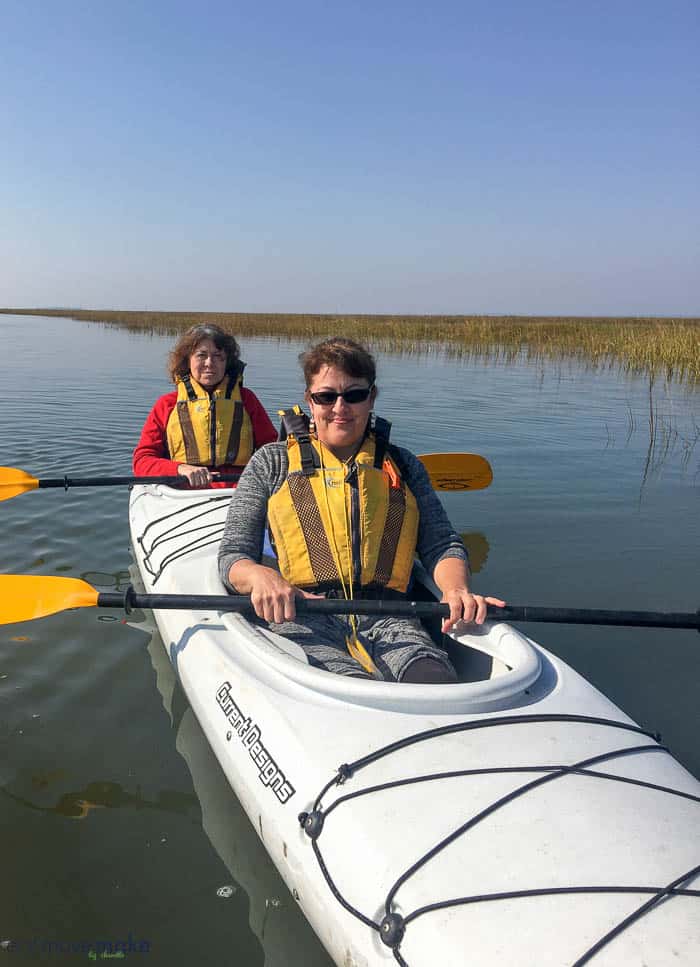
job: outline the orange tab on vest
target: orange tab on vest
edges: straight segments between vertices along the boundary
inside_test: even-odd
[[[390,486],[394,489],[400,489],[400,479],[395,467],[392,462],[385,458],[383,462],[382,469],[387,475],[390,481]]]

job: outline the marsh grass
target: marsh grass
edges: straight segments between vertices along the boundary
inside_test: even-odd
[[[174,335],[196,323],[211,322],[237,335],[310,341],[340,333],[389,351],[400,353],[440,353],[509,362],[522,358],[538,361],[571,359],[597,368],[613,368],[632,373],[644,373],[693,385],[700,383],[700,318],[469,316],[349,315],[181,312],[48,309],[0,309],[4,313],[65,317],[142,331]]]
[[[659,401],[654,392],[655,377],[649,374],[648,381],[648,424],[649,438],[640,491],[640,503],[644,488],[648,480],[659,473],[674,454],[680,453],[680,463],[683,473],[687,471],[695,449],[700,441],[700,427],[692,411],[690,415],[690,424],[684,432],[679,429],[677,421],[674,416],[660,412]],[[637,428],[630,408],[630,424],[627,443]]]

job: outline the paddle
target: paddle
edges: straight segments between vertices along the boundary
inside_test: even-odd
[[[493,474],[489,462],[483,457],[477,454],[465,453],[434,453],[418,455],[418,459],[422,462],[427,471],[434,489],[438,491],[456,491],[486,489],[493,481]]]
[[[125,476],[70,478],[66,476],[58,478],[36,478],[18,468],[0,467],[0,502],[35,489],[52,488],[60,487],[66,490],[70,487],[108,486],[159,483],[177,487],[188,486],[188,482],[184,476]],[[216,481],[237,481],[240,477],[240,473],[218,475]]]
[[[57,478],[36,478],[18,468],[0,467],[0,501],[7,500],[31,490],[56,487],[67,489],[73,487],[107,486],[161,483],[179,487],[188,485],[183,476],[126,476],[71,478],[66,476]],[[452,491],[484,489],[490,485],[493,476],[488,460],[476,454],[460,453],[449,454],[423,454],[419,458],[425,466],[435,490]],[[217,475],[216,481],[238,481],[239,473]]]
[[[249,597],[228,595],[138,594],[130,585],[123,593],[101,592],[81,579],[52,576],[30,575],[0,575],[0,625],[40,618],[73,608],[90,607],[121,608],[128,612],[134,609],[206,610],[232,612],[252,612],[252,606]],[[680,613],[591,610],[521,606],[501,608],[489,607],[489,617],[495,620],[594,624],[696,629],[700,631],[700,613]],[[296,603],[298,612],[370,614],[380,614],[404,617],[448,617],[449,606],[436,602],[425,601],[309,599],[299,598]]]

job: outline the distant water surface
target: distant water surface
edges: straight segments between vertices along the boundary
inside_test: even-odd
[[[13,963],[86,962],[85,952],[71,952],[70,943],[125,939],[149,944],[148,964],[325,965],[328,959],[281,882],[218,768],[180,692],[153,627],[80,610],[32,623],[0,627],[0,823],[3,829],[2,938],[15,944]],[[700,607],[699,395],[686,388],[574,365],[502,364],[449,360],[436,351],[422,356],[378,354],[380,394],[376,410],[394,422],[393,440],[419,452],[464,450],[484,454],[492,464],[495,481],[487,491],[443,495],[448,513],[471,547],[477,589],[503,596],[512,604],[692,611]],[[170,388],[164,371],[170,339],[56,318],[0,316],[3,358],[1,463],[43,477],[130,473],[131,452],[153,400]],[[700,636],[695,632],[528,625],[524,630],[572,664],[643,726],[660,732],[676,756],[698,775]],[[77,489],[33,492],[2,503],[4,572],[81,576],[107,590],[129,582],[128,490]],[[302,344],[245,338],[246,380],[276,421],[277,409],[301,400],[302,384],[296,360]]]

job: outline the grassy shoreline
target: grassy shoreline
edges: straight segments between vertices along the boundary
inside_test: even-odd
[[[597,367],[614,367],[626,371],[662,376],[692,385],[700,383],[700,318],[626,317],[446,316],[274,313],[176,312],[50,309],[0,309],[2,314],[54,316],[176,336],[183,329],[198,322],[212,322],[237,335],[316,340],[339,332],[378,347],[400,352],[443,351],[450,355],[478,357],[508,361],[523,356],[537,360],[561,360],[569,358]]]

